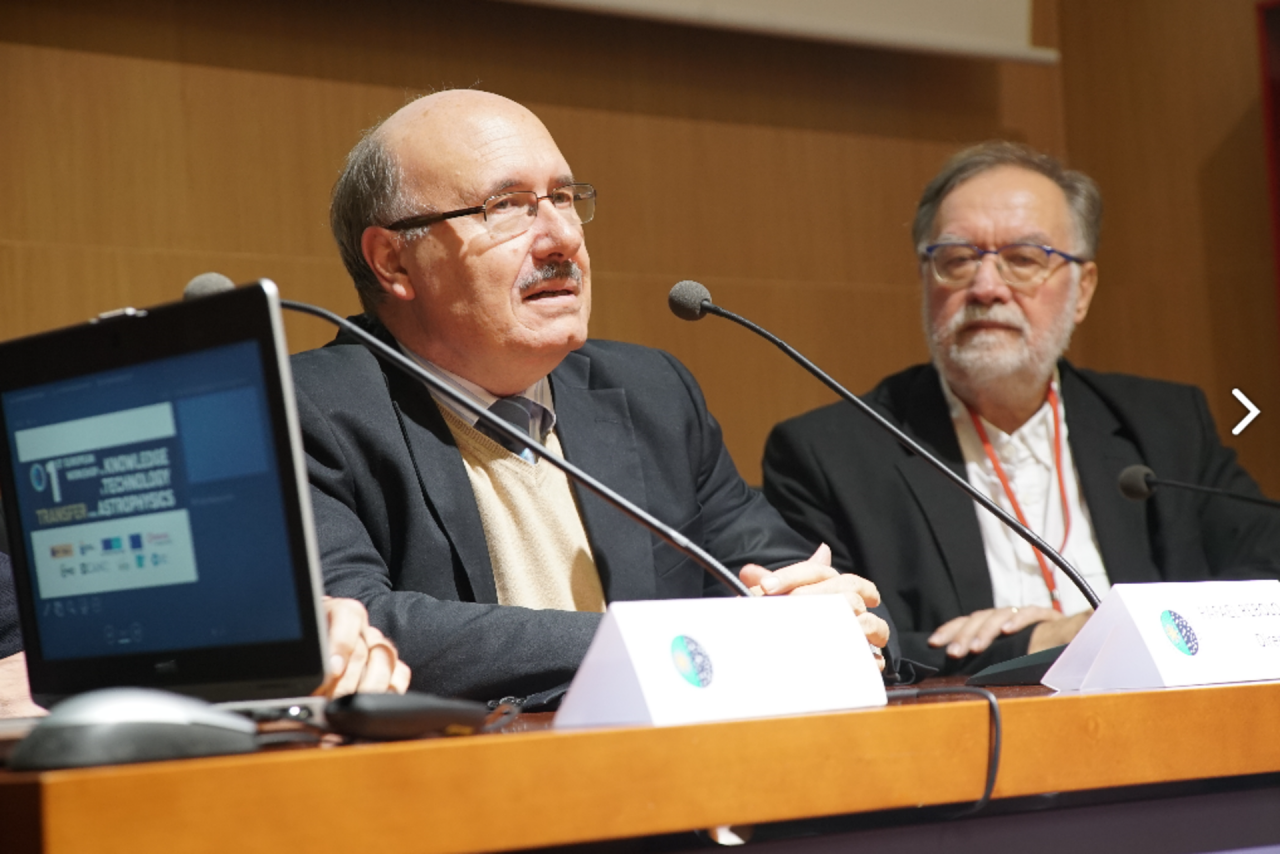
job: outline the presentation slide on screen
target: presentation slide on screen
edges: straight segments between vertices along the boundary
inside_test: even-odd
[[[46,658],[92,657],[126,649],[138,654],[299,638],[303,629],[295,587],[295,562],[282,485],[272,443],[272,426],[260,353],[256,342],[243,342],[0,394],[15,477],[15,499],[29,551],[25,569],[37,594],[36,620]]]
[[[32,533],[32,553],[41,599],[196,582],[198,578],[188,510],[178,507],[172,474],[173,443],[176,433],[172,404],[163,403],[18,431],[15,435],[19,465],[28,472],[36,500],[35,515],[42,529]]]

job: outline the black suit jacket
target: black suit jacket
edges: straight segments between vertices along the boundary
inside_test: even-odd
[[[930,633],[949,619],[993,606],[993,594],[976,514],[984,510],[848,403],[837,403],[777,425],[767,441],[764,460],[765,495],[799,533],[831,544],[836,568],[860,573],[876,582],[898,629],[903,656],[952,672],[970,672],[1026,652],[1031,629],[998,639],[985,653],[955,663],[925,643]],[[1145,464],[1163,478],[1259,495],[1258,487],[1219,440],[1202,393],[1194,387],[1075,369],[1064,361],[1059,367],[1071,449],[1102,556],[1112,583],[1280,576],[1280,517],[1265,508],[1165,488],[1141,505],[1125,499],[1118,491],[1117,476],[1126,465]],[[964,477],[965,466],[935,368],[917,366],[883,380],[865,400]]]
[[[0,659],[22,651],[23,647],[17,600],[10,560],[7,554],[0,552]]]
[[[421,383],[383,365],[363,345],[339,343],[294,357],[293,368],[326,588],[331,595],[356,597],[368,607],[372,622],[394,639],[404,660],[413,668],[413,687],[441,694],[485,699],[532,694],[569,681],[582,658],[602,615],[499,606],[482,524],[464,465],[441,413]],[[733,570],[751,561],[775,568],[806,558],[813,550],[739,477],[695,381],[673,357],[660,351],[616,342],[592,341],[567,357],[551,375],[559,438],[565,457],[698,543]],[[600,499],[573,486],[607,601],[719,595],[723,588],[701,568]]]

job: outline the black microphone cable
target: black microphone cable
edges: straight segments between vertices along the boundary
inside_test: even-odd
[[[1002,719],[997,699],[992,692],[983,688],[968,686],[933,688],[895,688],[885,692],[890,699],[914,699],[922,697],[963,694],[976,696],[985,700],[989,708],[989,746],[986,778],[983,792],[979,799],[967,807],[947,817],[953,819],[971,816],[986,807],[991,800],[999,769],[1002,745]]]

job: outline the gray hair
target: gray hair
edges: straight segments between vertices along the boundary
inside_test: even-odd
[[[354,283],[364,309],[371,314],[384,295],[379,281],[365,260],[362,248],[363,233],[370,226],[389,224],[409,214],[409,206],[403,196],[403,174],[399,163],[380,137],[379,125],[367,131],[348,155],[344,169],[334,186],[331,197],[330,226],[344,264]]]
[[[1004,166],[1014,166],[1043,175],[1059,186],[1064,192],[1075,227],[1078,244],[1071,250],[1086,259],[1093,259],[1096,255],[1102,216],[1102,201],[1099,189],[1093,180],[1081,172],[1066,169],[1058,160],[1020,143],[996,140],[967,148],[954,155],[926,187],[919,201],[912,229],[912,237],[918,252],[922,252],[929,238],[940,206],[945,198],[962,183],[986,171]]]

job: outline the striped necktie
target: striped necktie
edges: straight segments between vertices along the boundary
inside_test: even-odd
[[[528,437],[532,411],[537,404],[521,396],[498,398],[488,409],[491,413],[516,427],[524,435]],[[531,462],[536,462],[536,457],[525,442],[516,441],[500,433],[482,421],[478,421],[476,425],[478,430],[493,439],[505,448]]]

